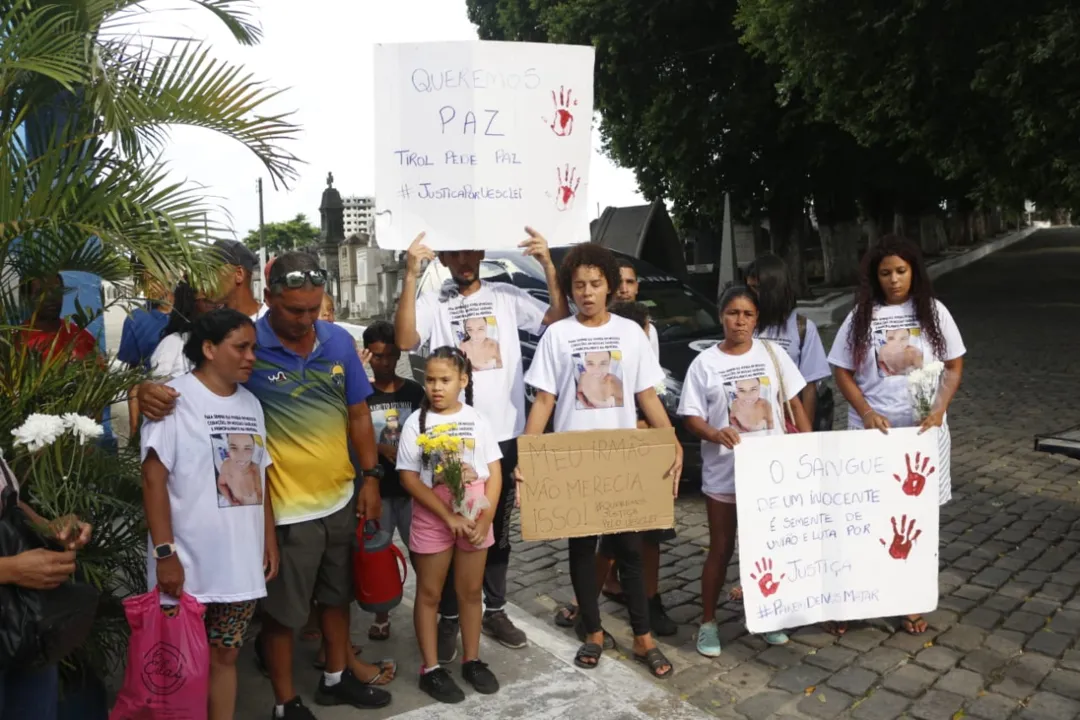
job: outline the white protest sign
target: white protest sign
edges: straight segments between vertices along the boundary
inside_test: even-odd
[[[938,431],[919,434],[916,428],[892,429],[887,436],[875,430],[797,434],[745,439],[735,448],[735,465],[740,571],[747,627],[756,634],[831,620],[850,620],[926,613],[937,608],[939,519]]]
[[[587,196],[591,147],[594,51],[593,47],[509,42],[449,42],[445,43],[375,45],[375,72],[377,241],[380,248],[404,250],[421,231],[428,233],[424,242],[434,250],[511,249],[527,238],[524,227],[531,226],[557,246],[590,240]]]

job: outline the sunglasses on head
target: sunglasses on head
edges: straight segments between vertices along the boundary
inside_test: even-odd
[[[315,270],[302,270],[292,271],[279,275],[272,276],[270,280],[270,285],[282,285],[290,289],[296,289],[304,286],[304,284],[310,282],[312,286],[320,287],[326,284],[328,275],[327,271],[323,269],[317,269]]]

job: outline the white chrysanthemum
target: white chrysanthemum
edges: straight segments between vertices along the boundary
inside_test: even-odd
[[[65,427],[73,433],[79,440],[80,444],[85,444],[88,440],[92,440],[102,436],[103,432],[103,427],[91,418],[73,413],[66,413],[61,417]]]
[[[61,417],[53,415],[35,413],[28,416],[21,426],[11,431],[15,439],[15,445],[25,445],[29,451],[35,452],[53,443],[65,430],[65,423]]]

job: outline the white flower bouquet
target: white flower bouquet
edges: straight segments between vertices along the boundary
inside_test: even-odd
[[[921,368],[915,369],[907,375],[909,397],[911,401],[916,423],[921,423],[932,412],[944,371],[944,364],[939,361],[934,361]]]

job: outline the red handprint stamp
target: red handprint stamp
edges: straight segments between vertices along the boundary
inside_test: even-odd
[[[768,597],[774,594],[779,588],[779,581],[785,578],[786,574],[782,574],[774,580],[772,571],[773,569],[773,563],[771,559],[767,558],[763,558],[755,564],[756,574],[751,572],[750,577],[757,582],[760,591],[763,597]]]
[[[904,493],[910,496],[919,496],[925,487],[927,478],[936,471],[936,467],[928,467],[930,463],[930,457],[923,458],[920,453],[916,453],[913,465],[910,454],[906,452],[905,457],[907,468],[906,478],[902,479],[898,474],[894,474],[895,480],[901,483],[901,488]]]
[[[581,179],[576,174],[576,169],[567,165],[562,169],[557,168],[558,182],[556,197],[556,208],[560,211],[565,211],[572,208]]]
[[[564,86],[559,89],[558,95],[553,89],[552,96],[554,108],[554,114],[552,119],[543,118],[544,122],[548,124],[554,134],[560,137],[570,136],[573,130],[574,118],[572,110],[578,103],[577,99],[572,99],[572,90],[566,90]]]
[[[895,559],[907,559],[912,549],[913,544],[921,534],[922,530],[915,530],[915,518],[908,522],[907,515],[903,515],[898,528],[895,516],[891,518],[893,537],[891,544],[884,539],[880,539],[880,543],[888,548],[889,555]]]

